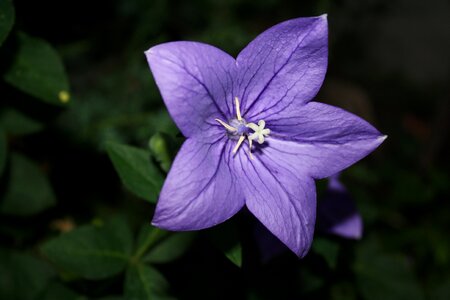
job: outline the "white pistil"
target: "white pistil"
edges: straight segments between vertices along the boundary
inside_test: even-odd
[[[266,128],[265,127],[265,122],[264,120],[260,120],[257,125],[253,123],[248,123],[246,126],[250,128],[254,131],[249,137],[249,139],[253,140],[257,139],[259,144],[260,144],[264,143],[264,139],[270,134],[270,129]]]
[[[255,131],[251,134],[245,131],[239,132],[241,130],[230,125],[219,119],[214,119],[231,133],[236,136],[236,133],[240,134],[237,142],[232,152],[235,154],[238,150],[244,141],[247,136],[249,147],[249,153],[250,159],[253,159],[252,150],[252,144],[253,140],[257,140],[259,144],[263,144],[265,139],[270,133],[270,129],[265,128],[265,121],[263,120],[258,121],[258,125],[254,123],[247,123],[242,117],[240,109],[240,105],[238,97],[235,97],[235,107],[237,119],[233,120],[235,121],[237,120],[239,125],[238,127],[244,126],[249,128]]]

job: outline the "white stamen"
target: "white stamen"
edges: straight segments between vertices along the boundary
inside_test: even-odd
[[[236,153],[239,148],[244,140],[245,140],[245,136],[243,135],[241,135],[234,149],[233,148],[233,153]]]
[[[240,106],[238,97],[235,97],[235,102],[236,110],[237,120],[240,121],[242,120],[242,118],[240,110]]]
[[[231,126],[219,119],[215,119],[215,121],[216,121],[226,128],[228,130],[232,132],[238,131],[237,130],[237,129]]]
[[[253,159],[252,150],[252,138],[251,140],[249,135],[248,137],[249,149],[249,153],[250,159],[254,160]]]

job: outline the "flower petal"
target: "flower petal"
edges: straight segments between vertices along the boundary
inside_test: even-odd
[[[278,118],[274,116],[269,120],[265,119],[272,132],[269,146],[266,151],[273,155],[279,154],[290,157],[291,161],[300,169],[315,178],[322,178],[330,176],[353,164],[367,155],[379,146],[386,137],[381,134],[372,126],[362,119],[341,109],[328,105],[316,102],[311,102],[297,110],[293,110],[289,118]]]
[[[351,196],[336,176],[332,176],[329,181],[328,187],[323,198],[319,199],[317,215],[317,227],[319,231],[351,239],[359,239],[362,237],[363,227],[362,217],[361,217]]]
[[[145,53],[152,72],[168,110],[178,127],[186,137],[190,137],[215,124],[214,118],[228,119],[232,110],[233,80],[236,67],[234,58],[222,51],[210,45],[194,42],[171,42],[152,47]]]
[[[315,185],[313,179],[306,175],[299,173],[292,167],[290,163],[272,156],[264,155],[259,155],[258,158],[251,160],[241,151],[235,159],[239,159],[237,163],[242,168],[243,174],[239,177],[242,182],[242,188],[244,192],[248,209],[259,219],[261,223],[288,247],[300,257],[305,256],[311,245],[313,236],[316,213],[316,200]]]
[[[240,99],[242,99],[243,116],[248,120],[253,119],[265,119],[258,116],[269,111],[289,110],[293,107],[302,105],[313,99],[322,84],[326,72],[328,49],[327,51],[328,37],[326,14],[318,17],[293,19],[279,24],[262,33],[239,54],[236,61],[239,69],[239,79]]]
[[[207,143],[191,139],[186,140],[176,157],[162,189],[152,224],[164,229],[181,231],[202,229],[213,226],[224,221],[232,216],[241,209],[244,204],[244,198],[240,188],[230,164],[230,153],[233,145],[222,136],[219,141],[212,143]]]

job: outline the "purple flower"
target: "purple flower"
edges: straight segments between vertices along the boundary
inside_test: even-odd
[[[321,86],[327,68],[327,19],[324,15],[319,17],[293,19],[274,26],[257,37],[235,59],[217,48],[197,42],[172,42],[151,47],[146,54],[152,72],[170,114],[183,134],[187,138],[176,157],[161,192],[152,223],[156,226],[170,230],[195,230],[210,227],[227,220],[245,205],[270,231],[299,256],[304,256],[311,245],[316,215],[316,196],[314,179],[327,177],[349,166],[364,157],[381,144],[385,137],[365,121],[341,109],[312,101]]]
[[[359,239],[362,237],[363,227],[362,219],[350,195],[344,185],[339,180],[339,173],[329,178],[328,187],[323,198],[319,202],[318,207],[317,218],[318,230],[327,233],[351,239]]]

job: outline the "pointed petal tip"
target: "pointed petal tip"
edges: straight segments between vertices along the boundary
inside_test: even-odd
[[[157,55],[160,50],[165,48],[163,47],[168,44],[174,43],[176,42],[166,42],[164,43],[154,45],[145,51],[144,52],[144,53],[146,56],[148,58],[152,56]]]
[[[298,258],[301,259],[302,259],[308,254],[311,247],[311,244],[308,248],[304,249],[299,249],[299,250],[295,252]]]
[[[144,53],[147,58],[152,55],[154,54],[154,48],[157,46],[154,46],[148,49],[149,50],[144,51]]]
[[[385,135],[381,135],[376,139],[377,143],[377,147],[383,143],[387,138],[389,136]]]
[[[159,212],[155,212],[151,221],[151,225],[155,227],[157,227],[161,229],[169,230],[166,225],[164,221],[158,213]]]
[[[328,16],[328,15],[329,14],[325,13],[319,16],[318,17],[322,19],[327,20]]]
[[[156,219],[152,219],[151,224],[152,226],[156,227],[161,228],[160,224],[156,221],[154,220]]]
[[[175,229],[171,226],[170,225],[168,226],[162,222],[154,219],[151,221],[151,225],[154,227],[168,231],[182,231],[179,229]]]

